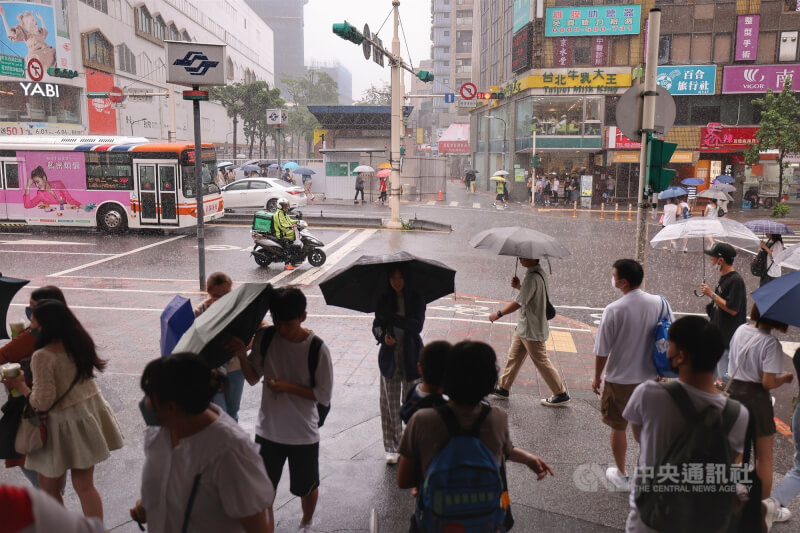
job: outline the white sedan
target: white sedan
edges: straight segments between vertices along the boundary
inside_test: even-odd
[[[237,180],[221,188],[225,209],[248,208],[263,208],[274,212],[277,208],[277,199],[286,198],[289,202],[291,208],[307,206],[307,200],[303,187],[296,186],[276,178],[253,177]]]

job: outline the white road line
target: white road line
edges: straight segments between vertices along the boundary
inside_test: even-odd
[[[430,201],[425,205],[432,205],[430,206],[436,205],[436,202],[434,201]]]
[[[274,284],[286,277],[296,272],[297,271],[291,270],[285,270],[269,280],[268,279],[268,283]],[[329,244],[325,246],[327,248],[334,246],[355,232],[355,229],[352,229],[341,235]]]
[[[94,246],[96,245],[93,243],[59,241],[35,240],[33,239],[18,239],[20,240],[0,241],[0,244],[4,245],[8,244],[25,245],[36,245],[59,246]]]
[[[180,235],[158,242],[154,243],[126,252],[102,259],[76,267],[49,275],[52,277],[57,277],[107,262],[126,256],[130,255],[152,248],[178,240],[185,237],[187,235]]]
[[[117,254],[105,253],[93,253],[71,252],[49,251],[18,250],[0,250],[0,252],[5,253],[37,254],[46,254],[69,255],[96,256],[111,256]]]
[[[156,308],[147,308],[125,307],[116,307],[94,306],[78,306],[70,304],[70,309],[98,310],[107,311],[125,311],[127,312],[132,311],[155,312],[161,313],[164,309]],[[29,304],[21,304],[10,304],[13,306],[21,307],[25,307]]]
[[[74,287],[62,287],[58,287],[63,291],[76,291],[111,292],[134,293],[163,294],[172,294],[170,295],[181,294],[206,295],[206,291],[195,291],[157,290],[135,289],[100,288]],[[27,285],[21,288],[24,290],[28,289],[33,290],[41,287],[36,286]],[[190,280],[195,282],[198,280]]]
[[[450,208],[451,207],[457,207],[459,204],[459,202],[455,201],[453,201],[449,203]]]
[[[378,230],[374,229],[362,230],[362,233],[354,238],[335,252],[322,267],[311,269],[302,274],[294,280],[294,284],[309,284],[330,270],[356,248],[371,237]]]
[[[475,209],[479,209],[481,208],[481,204],[476,202],[477,203],[473,203],[472,206]]]

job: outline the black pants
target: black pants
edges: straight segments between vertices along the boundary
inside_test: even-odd
[[[379,198],[382,203],[385,203],[387,199],[387,195],[386,191],[382,191]],[[363,191],[362,193],[362,201],[363,199]]]
[[[357,200],[360,192],[362,203],[364,200],[364,192],[363,188],[361,189],[356,189],[355,192],[354,201],[358,201]]]

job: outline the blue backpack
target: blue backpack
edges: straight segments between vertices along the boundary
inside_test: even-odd
[[[489,405],[481,404],[481,413],[473,426],[468,431],[461,428],[453,411],[446,405],[434,407],[447,426],[450,438],[434,458],[427,471],[424,482],[417,499],[416,520],[419,531],[427,533],[438,533],[450,530],[466,533],[492,533],[498,531],[506,531],[504,524],[509,501],[500,467],[495,456],[479,438],[481,425],[492,409]]]
[[[659,376],[669,378],[675,378],[679,375],[673,371],[671,367],[667,356],[668,342],[668,332],[671,325],[669,314],[669,310],[665,299],[661,296],[662,303],[658,321],[654,329],[654,337],[655,341],[654,345],[653,356],[654,362]]]

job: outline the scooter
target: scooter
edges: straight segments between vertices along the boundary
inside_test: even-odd
[[[321,248],[325,244],[310,233],[306,221],[298,220],[296,228],[299,235],[299,240],[285,248],[279,239],[272,233],[254,230],[252,232],[254,247],[251,254],[259,266],[265,267],[274,262],[298,264],[306,260],[314,267],[322,266],[325,262],[327,257],[325,252]]]

